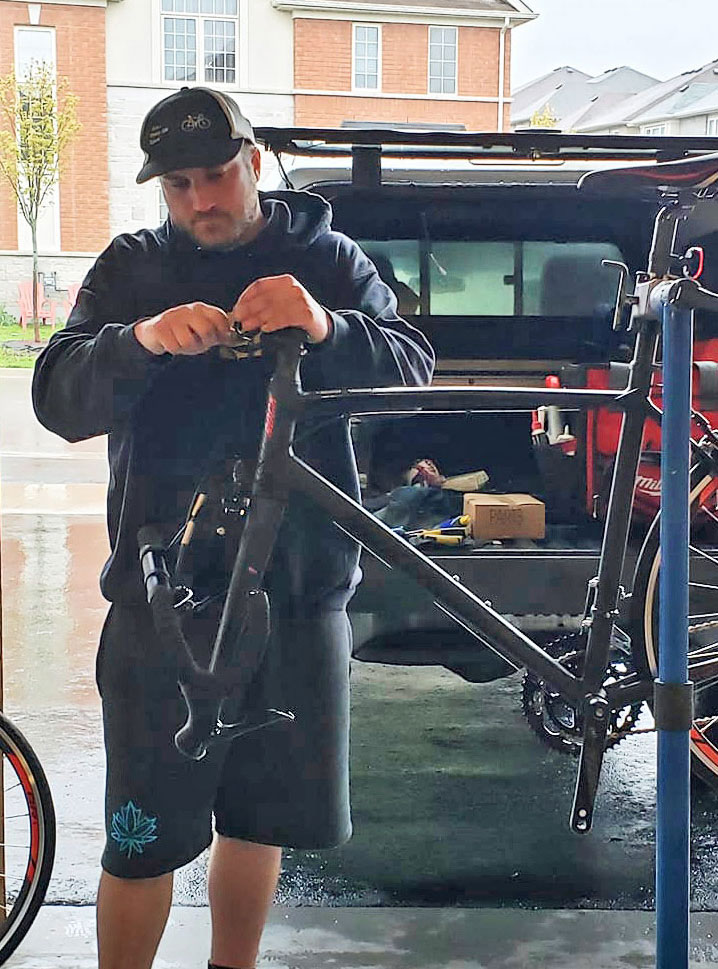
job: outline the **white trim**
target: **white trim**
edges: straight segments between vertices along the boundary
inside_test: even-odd
[[[45,4],[52,4],[66,6],[83,6],[100,7],[105,8],[107,5],[107,0],[41,0]]]
[[[162,13],[161,8],[161,0],[151,0],[152,4],[151,15],[151,76],[157,85],[161,85],[165,83],[162,78],[163,72],[163,42],[161,17]]]
[[[509,28],[509,18],[506,16],[504,24],[500,29],[499,38],[499,63],[498,86],[497,131],[502,133],[504,129],[504,107],[506,102],[505,79],[506,34]]]
[[[27,3],[28,13],[28,19],[31,26],[40,26],[40,23],[42,7],[42,3]]]
[[[718,136],[718,114],[711,114],[706,117],[706,136]],[[711,133],[709,130],[711,123],[714,123],[715,131]]]
[[[459,30],[458,26],[452,24],[438,23],[427,23],[427,76],[426,80],[428,96],[433,99],[442,100],[452,99],[458,97],[459,61]],[[454,92],[433,92],[430,90],[431,76],[431,33],[432,29],[450,29],[455,31],[456,40],[455,47],[456,52],[454,82]],[[444,79],[443,70],[443,59],[441,60],[442,72],[441,76],[442,88]]]
[[[238,9],[238,24],[237,77],[239,83],[241,87],[248,87],[250,74],[250,43],[249,41],[250,31],[249,27],[250,23],[249,0],[239,0]]]
[[[352,91],[359,93],[380,93],[382,89],[382,47],[383,39],[382,35],[381,24],[362,21],[352,23],[352,46],[351,79]],[[377,32],[377,88],[360,88],[355,86],[356,76],[356,31],[358,27],[366,28],[371,27],[376,28]]]
[[[273,6],[278,10],[303,11],[306,17],[313,9],[318,17],[324,13],[333,11],[345,15],[339,19],[359,20],[365,17],[375,19],[379,15],[384,20],[408,14],[420,17],[425,24],[432,15],[444,20],[454,18],[474,21],[477,26],[489,26],[498,29],[506,18],[504,13],[488,11],[478,11],[460,8],[419,7],[408,4],[404,6],[384,5],[380,1],[366,5],[366,9],[358,10],[351,0],[273,0]],[[526,21],[533,20],[537,14],[532,17],[521,17],[508,16],[512,26],[517,26]]]
[[[386,98],[402,100],[414,100],[448,102],[453,101],[498,104],[498,97],[476,97],[464,95],[440,94],[407,94],[399,92],[379,92],[361,93],[356,91],[304,89],[295,88],[290,91],[291,95],[316,96],[351,97],[378,98],[376,99]],[[505,102],[510,103],[512,99],[506,97]],[[257,92],[242,92],[246,93],[259,93]]]
[[[52,251],[44,249],[39,249],[38,254],[38,258],[73,258],[96,259],[100,250],[89,252],[79,252],[62,250]],[[24,249],[6,250],[0,249],[0,257],[13,256],[13,257],[32,258],[32,251]]]

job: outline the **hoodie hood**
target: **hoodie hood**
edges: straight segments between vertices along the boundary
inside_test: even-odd
[[[232,250],[220,250],[224,252],[236,252],[240,250],[253,256],[274,250],[280,239],[282,248],[307,248],[330,229],[332,216],[331,206],[319,195],[304,191],[281,190],[270,192],[259,191],[260,206],[266,220],[264,227],[251,243],[237,246]],[[172,246],[186,250],[201,249],[185,231],[174,226],[169,217],[159,234],[165,233]]]

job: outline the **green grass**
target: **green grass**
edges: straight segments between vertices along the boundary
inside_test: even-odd
[[[24,329],[19,325],[15,319],[0,306],[0,368],[33,368],[37,355],[37,351],[20,350],[8,347],[3,344],[9,341],[21,341],[29,343],[33,341],[33,328],[29,326]],[[47,342],[53,331],[51,327],[40,325],[40,332],[42,343]]]
[[[34,353],[14,351],[0,346],[0,368],[20,368],[33,369],[37,355]]]

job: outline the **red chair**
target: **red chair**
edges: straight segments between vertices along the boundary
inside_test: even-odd
[[[19,322],[22,328],[27,328],[28,322],[32,324],[33,316],[32,285],[32,279],[18,283]],[[37,291],[37,307],[38,317],[44,322],[42,315],[42,311],[44,300],[44,289],[41,282],[38,280]]]
[[[68,286],[67,294],[62,302],[61,309],[66,321],[77,299],[78,294],[81,287],[81,283],[73,283]]]
[[[18,283],[19,322],[22,328],[26,328],[28,323],[32,323],[33,316],[32,293],[32,279]],[[43,284],[38,279],[37,292],[37,312],[40,323],[46,325],[49,321],[54,328],[57,317],[57,306],[55,301],[48,300],[45,296]]]

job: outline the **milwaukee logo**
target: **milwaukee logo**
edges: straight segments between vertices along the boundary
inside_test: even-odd
[[[653,494],[660,495],[661,491],[661,484],[660,479],[655,479],[648,476],[641,475],[637,475],[636,480],[636,489]]]

